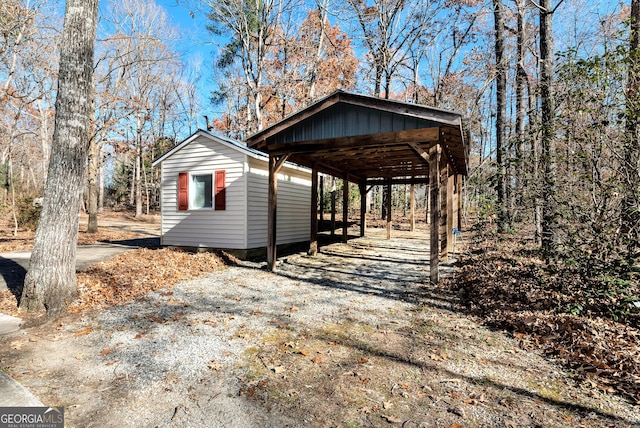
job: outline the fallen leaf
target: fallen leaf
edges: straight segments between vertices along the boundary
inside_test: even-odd
[[[113,351],[110,350],[112,349],[107,348],[103,349],[100,353],[100,355],[104,356],[109,354]]]
[[[311,361],[317,364],[321,364],[325,363],[325,359],[318,356],[311,358]]]
[[[381,417],[387,421],[387,422],[397,424],[401,424],[402,422],[402,420],[393,416],[387,415],[381,415]]]
[[[215,371],[218,371],[222,369],[222,365],[218,362],[214,360],[213,360],[208,363],[208,368]]]
[[[84,329],[79,331],[75,333],[75,336],[79,336],[86,335],[92,332],[92,329],[90,328],[86,328]]]
[[[302,349],[304,350],[299,350],[295,352],[298,354],[300,354],[304,356],[308,356],[309,355],[309,351]]]

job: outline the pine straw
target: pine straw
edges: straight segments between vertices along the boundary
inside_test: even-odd
[[[568,367],[575,378],[588,386],[612,393],[618,393],[634,403],[640,404],[640,349],[638,342],[640,335],[637,326],[638,314],[633,314],[623,323],[610,319],[602,308],[607,307],[609,297],[603,295],[599,301],[584,293],[588,286],[578,276],[567,273],[551,276],[544,270],[539,258],[525,256],[527,250],[524,244],[514,241],[499,243],[502,248],[496,249],[496,239],[490,239],[475,245],[473,254],[463,257],[456,277],[445,281],[443,287],[457,291],[463,303],[471,313],[482,318],[488,325],[510,331],[519,339],[522,347],[528,349],[539,349]],[[568,310],[580,304],[584,308],[580,315],[572,315]]]
[[[139,298],[151,291],[162,289],[170,290],[175,285],[181,282],[206,276],[212,272],[224,268],[224,263],[217,254],[208,252],[193,253],[166,248],[153,250],[149,249],[137,249],[118,255],[107,261],[90,266],[86,272],[77,273],[78,285],[78,298],[69,306],[69,311],[75,314],[107,307],[128,302]],[[9,290],[0,290],[0,313],[19,315],[16,298]]]

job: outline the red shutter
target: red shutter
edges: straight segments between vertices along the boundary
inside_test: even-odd
[[[226,210],[226,170],[215,171],[215,210]]]
[[[184,210],[188,210],[188,176],[189,176],[187,172],[180,172],[178,178],[178,210],[180,211]]]

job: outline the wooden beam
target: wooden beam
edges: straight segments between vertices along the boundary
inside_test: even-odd
[[[386,238],[387,240],[391,239],[391,232],[392,210],[392,187],[391,180],[387,180],[387,194],[386,209],[387,213],[386,224]]]
[[[274,155],[269,155],[268,197],[268,223],[267,230],[268,234],[267,253],[267,266],[268,270],[273,271],[276,269],[276,243],[277,235],[276,231],[277,203],[277,159]]]
[[[439,283],[440,239],[439,229],[440,219],[440,205],[439,201],[440,191],[440,169],[439,165],[441,152],[440,146],[436,145],[431,148],[429,152],[430,176],[430,188],[429,192],[430,196],[430,270],[430,281],[435,284]]]
[[[317,254],[318,250],[318,170],[313,168],[312,173],[311,204],[310,223],[310,247],[308,253],[309,255],[314,256]]]
[[[334,175],[332,178],[331,202],[331,237],[335,236],[336,220],[336,178]]]
[[[454,205],[455,203],[455,175],[452,170],[452,168],[448,166],[448,174],[446,184],[446,209],[447,215],[446,219],[447,235],[447,247],[446,245],[447,257],[453,250],[453,228],[455,227],[454,216],[456,214]]]
[[[321,225],[324,220],[324,179],[324,175],[323,175],[319,177],[319,211],[320,221]]]
[[[367,194],[366,185],[366,181],[362,180],[359,182],[360,204],[360,236],[363,237],[365,236],[366,224],[366,204]]]
[[[345,172],[343,176],[343,221],[342,242],[347,244],[348,238],[348,213],[349,191],[349,182],[347,178],[348,174]]]
[[[410,231],[413,232],[415,231],[415,184],[412,182],[410,185]]]
[[[429,176],[415,176],[417,177],[397,178],[391,178],[392,183],[393,185],[408,184],[425,184],[429,183]],[[370,185],[372,187],[376,185],[383,185],[387,183],[388,178],[376,178],[367,180],[367,185]],[[367,192],[371,189],[369,188]]]
[[[408,142],[407,144],[414,150],[416,154],[428,164],[429,160],[429,153],[428,151],[429,147],[426,149],[421,146],[418,142]],[[434,142],[428,145],[433,147]]]
[[[268,221],[267,230],[268,234],[267,253],[267,266],[268,270],[273,271],[276,269],[276,263],[277,253],[276,255],[277,241],[277,175],[280,170],[287,159],[289,155],[280,156],[270,155],[268,165],[269,170],[268,185]]]
[[[463,204],[462,206],[463,198],[462,199],[463,191],[463,175],[457,175],[457,194],[458,198],[457,202],[458,206],[458,211],[457,218],[458,226],[457,226],[459,230],[462,230],[463,220]]]
[[[283,165],[289,157],[289,154],[277,155],[278,154],[274,155],[277,156],[277,160],[275,166],[275,173],[278,174]]]
[[[440,171],[440,224],[439,228],[440,238],[440,259],[447,259],[451,233],[448,229],[449,224],[448,217],[448,179],[449,163],[445,152],[442,149],[439,163]]]
[[[341,149],[365,148],[369,149],[377,147],[396,146],[404,144],[426,142],[438,142],[439,128],[435,127],[433,128],[424,128],[391,132],[369,134],[313,140],[304,141],[292,143],[279,143],[269,144],[266,148],[269,153],[278,154],[295,154],[329,152]]]

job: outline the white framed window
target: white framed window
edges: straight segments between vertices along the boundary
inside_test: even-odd
[[[213,209],[213,174],[190,174],[189,193],[190,197],[189,206],[190,209]]]
[[[219,170],[214,173],[195,173],[183,172],[179,173],[177,185],[178,195],[178,211],[191,210],[210,209],[217,210],[226,210],[226,170]]]

